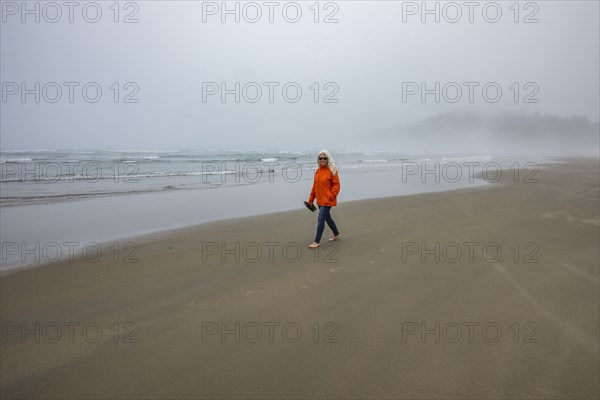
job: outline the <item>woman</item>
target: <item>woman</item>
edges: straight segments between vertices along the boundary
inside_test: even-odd
[[[340,185],[337,167],[333,159],[327,150],[322,150],[318,156],[318,163],[319,167],[315,173],[313,186],[308,200],[308,204],[312,205],[316,197],[319,208],[318,221],[315,241],[307,247],[312,249],[319,247],[326,222],[333,232],[334,236],[328,240],[333,241],[341,239],[340,234],[330,214],[331,207],[337,206],[337,196],[340,190]]]

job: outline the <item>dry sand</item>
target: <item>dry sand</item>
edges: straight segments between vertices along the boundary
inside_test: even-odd
[[[344,239],[330,246],[328,227],[318,254],[305,247],[313,241],[316,217],[299,204],[299,210],[207,224],[135,239],[136,246],[117,253],[105,250],[103,259],[94,263],[80,259],[1,277],[1,398],[456,398],[590,398],[599,398],[599,257],[600,225],[598,160],[568,159],[567,163],[547,165],[536,174],[537,183],[514,182],[512,173],[503,174],[502,182],[473,189],[342,203],[332,212]],[[127,255],[139,263],[124,262]]]

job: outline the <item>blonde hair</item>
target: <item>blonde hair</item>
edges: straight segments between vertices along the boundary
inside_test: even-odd
[[[332,173],[333,177],[334,176],[338,173],[338,168],[335,162],[335,161],[331,155],[327,150],[323,149],[318,153],[317,158],[317,165],[321,165],[319,163],[318,157],[322,154],[324,154],[327,158],[328,163],[327,165]]]

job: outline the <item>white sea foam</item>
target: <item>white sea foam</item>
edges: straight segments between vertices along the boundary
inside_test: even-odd
[[[14,163],[29,162],[33,160],[30,158],[10,158],[8,159],[4,159],[0,160],[1,163]]]

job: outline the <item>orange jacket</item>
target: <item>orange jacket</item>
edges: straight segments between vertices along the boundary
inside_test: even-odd
[[[307,203],[312,204],[315,198],[319,206],[337,206],[337,196],[340,190],[339,172],[334,176],[328,166],[320,166],[315,173],[313,186]]]

